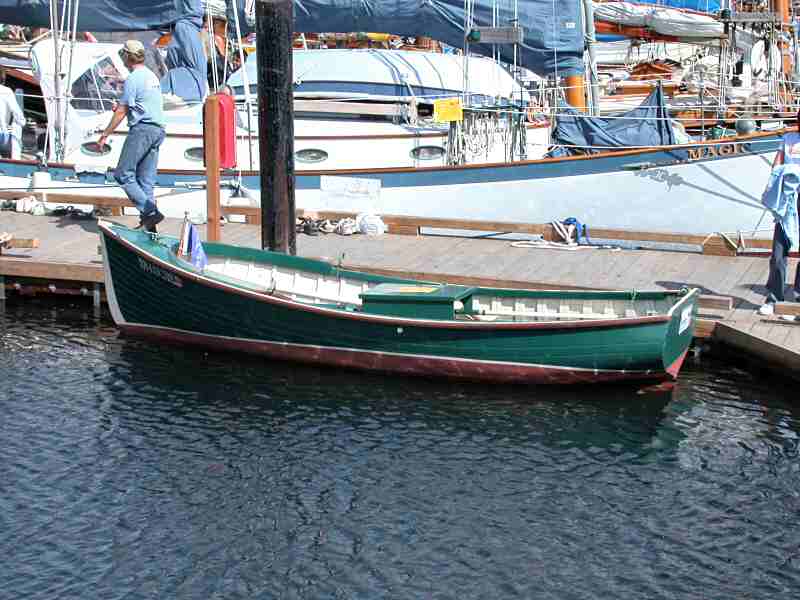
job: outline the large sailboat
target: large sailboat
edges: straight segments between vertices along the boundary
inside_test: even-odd
[[[461,48],[464,56],[389,51],[313,50],[295,52],[295,150],[297,205],[302,208],[452,219],[544,223],[572,216],[593,227],[702,235],[719,232],[757,234],[765,215],[758,199],[782,132],[763,126],[720,135],[684,135],[674,124],[661,85],[637,109],[623,114],[596,116],[574,110],[559,100],[559,85],[567,84],[567,97],[574,105],[576,84],[585,73],[584,2],[443,0],[410,7],[374,0],[366,9],[363,2],[300,3],[296,12],[296,30],[391,30],[404,35],[427,34]],[[90,156],[92,129],[101,124],[115,85],[101,86],[100,75],[119,80],[125,75],[113,49],[96,46],[96,62],[70,82],[70,92],[82,77],[88,105],[83,105],[75,92],[69,102],[65,93],[51,103],[67,128],[57,155],[49,155],[48,173],[62,185],[110,184],[107,169],[115,163],[116,140],[105,157]],[[171,190],[203,181],[199,106],[175,106],[159,172],[159,185]],[[245,101],[239,121],[239,167],[222,180],[253,191],[251,201],[257,204],[259,183],[252,104]],[[464,100],[464,120],[444,125],[427,116],[434,100],[449,96]],[[228,83],[243,101],[255,80],[254,54]],[[36,165],[25,161],[6,161],[0,166],[7,177],[26,177]],[[516,37],[513,44],[481,44],[480,33],[496,35],[502,28]],[[513,77],[523,65],[539,78],[526,90]],[[582,124],[579,138],[564,134],[571,124]],[[69,127],[70,112],[78,113],[81,127]],[[137,28],[153,28],[152,20],[142,19]],[[476,50],[495,59],[472,58]],[[162,205],[179,201],[177,197],[161,200]]]

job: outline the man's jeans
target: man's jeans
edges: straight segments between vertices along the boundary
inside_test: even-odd
[[[130,129],[123,146],[117,167],[114,173],[115,178],[139,211],[142,217],[150,214],[156,211],[153,190],[156,180],[159,148],[165,137],[165,130],[157,125],[140,123]]]
[[[770,260],[769,276],[766,286],[768,291],[767,302],[782,302],[785,300],[784,291],[790,247],[790,243],[779,223],[776,222],[773,237],[773,241],[772,252]],[[794,290],[795,300],[800,300],[800,262],[795,273]]]

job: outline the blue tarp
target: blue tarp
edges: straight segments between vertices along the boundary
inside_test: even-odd
[[[603,149],[658,146],[675,144],[676,140],[665,104],[663,91],[659,85],[636,109],[606,117],[588,117],[562,101],[559,106],[556,127],[553,134],[553,143],[561,146],[552,155],[587,154],[595,153]]]
[[[331,32],[374,31],[406,36],[427,36],[459,48],[463,46],[464,0],[295,0],[295,30],[299,32]],[[538,74],[546,76],[556,72],[560,75],[580,74],[584,72],[583,61],[584,39],[580,4],[579,0],[518,0],[519,25],[524,28],[524,39],[519,51],[519,63]],[[491,26],[494,4],[493,0],[474,0],[474,18],[476,26]],[[500,3],[498,23],[508,25],[513,18],[512,2]],[[505,60],[511,62],[513,55],[512,46],[499,46]],[[492,46],[476,44],[470,47],[476,52],[491,54]]]
[[[184,0],[81,0],[79,6],[78,31],[104,32],[109,31],[127,31],[159,29],[175,22],[184,14]],[[0,23],[34,27],[50,27],[50,0],[0,0]],[[59,18],[64,12],[65,4],[63,0],[57,1]]]
[[[183,0],[183,7],[185,16],[181,17],[175,25],[171,41],[167,49],[166,64],[168,70],[161,80],[161,87],[164,92],[174,94],[189,102],[200,101],[205,97],[207,90],[207,81],[206,77],[207,61],[203,48],[200,35],[202,24],[202,16],[200,0]]]
[[[455,47],[463,46],[464,0],[295,0],[295,32],[338,32],[375,31],[407,36],[428,36]],[[519,63],[540,75],[569,75],[583,72],[583,30],[579,0],[518,0],[519,23],[524,29],[524,40],[519,52]],[[78,30],[94,32],[148,30],[161,28],[174,23],[187,14],[184,0],[80,0]],[[49,0],[0,0],[0,22],[33,27],[49,27]],[[475,23],[479,26],[492,25],[493,0],[474,0]],[[500,6],[499,23],[508,25],[512,18],[511,1]],[[471,47],[476,52],[491,54],[492,46],[476,44]],[[512,58],[511,46],[502,46],[503,56],[510,62]],[[243,18],[245,0],[236,0]],[[63,11],[64,3],[59,1],[59,12]]]
[[[711,13],[719,12],[721,6],[720,0],[634,0],[642,4],[657,4],[669,7],[694,10],[702,12]]]

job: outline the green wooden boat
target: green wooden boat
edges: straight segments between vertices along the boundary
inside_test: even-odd
[[[505,289],[439,284],[379,276],[343,269],[329,263],[260,250],[205,242],[208,265],[200,271],[179,254],[178,238],[152,235],[103,221],[100,225],[108,303],[116,324],[125,333],[166,342],[261,354],[272,358],[405,374],[520,383],[568,383],[671,379],[677,376],[693,336],[699,291],[693,288],[674,291],[554,291]]]

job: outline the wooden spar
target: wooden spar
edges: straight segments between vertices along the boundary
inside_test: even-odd
[[[779,16],[782,24],[789,23],[790,19],[790,13],[789,0],[774,0],[774,10]]]
[[[51,29],[50,33],[53,39],[54,49],[54,73],[58,74],[53,80],[55,99],[55,114],[54,125],[55,139],[51,139],[51,148],[55,150],[53,154],[58,161],[63,160],[63,129],[64,125],[62,109],[62,80],[60,76],[61,72],[61,55],[59,47],[60,38],[60,34],[58,10],[58,3],[50,1],[50,19]]]
[[[585,111],[586,107],[586,103],[584,85],[584,77],[581,75],[572,75],[565,78],[566,90],[566,99],[569,104],[580,111]]]
[[[587,54],[589,59],[588,74],[590,79],[588,89],[590,102],[589,105],[591,109],[590,114],[597,116],[599,113],[599,88],[595,48],[596,38],[594,15],[592,0],[583,0],[582,4],[586,43]]]
[[[779,17],[781,25],[781,33],[791,28],[789,0],[774,0],[774,11]],[[778,44],[780,49],[782,62],[782,69],[783,75],[786,80],[791,80],[792,76],[792,59],[789,44],[781,37]]]
[[[207,240],[213,242],[220,242],[220,105],[218,95],[212,94],[206,100],[204,108],[204,136],[205,160],[207,184]]]
[[[256,0],[258,100],[261,200],[261,248],[296,255],[295,220],[294,142],[293,121],[294,117],[292,77],[293,0]]]
[[[595,32],[601,34],[621,35],[633,39],[643,39],[651,41],[680,42],[680,37],[662,34],[643,26],[632,26],[613,23],[606,21],[599,20],[595,22]]]

